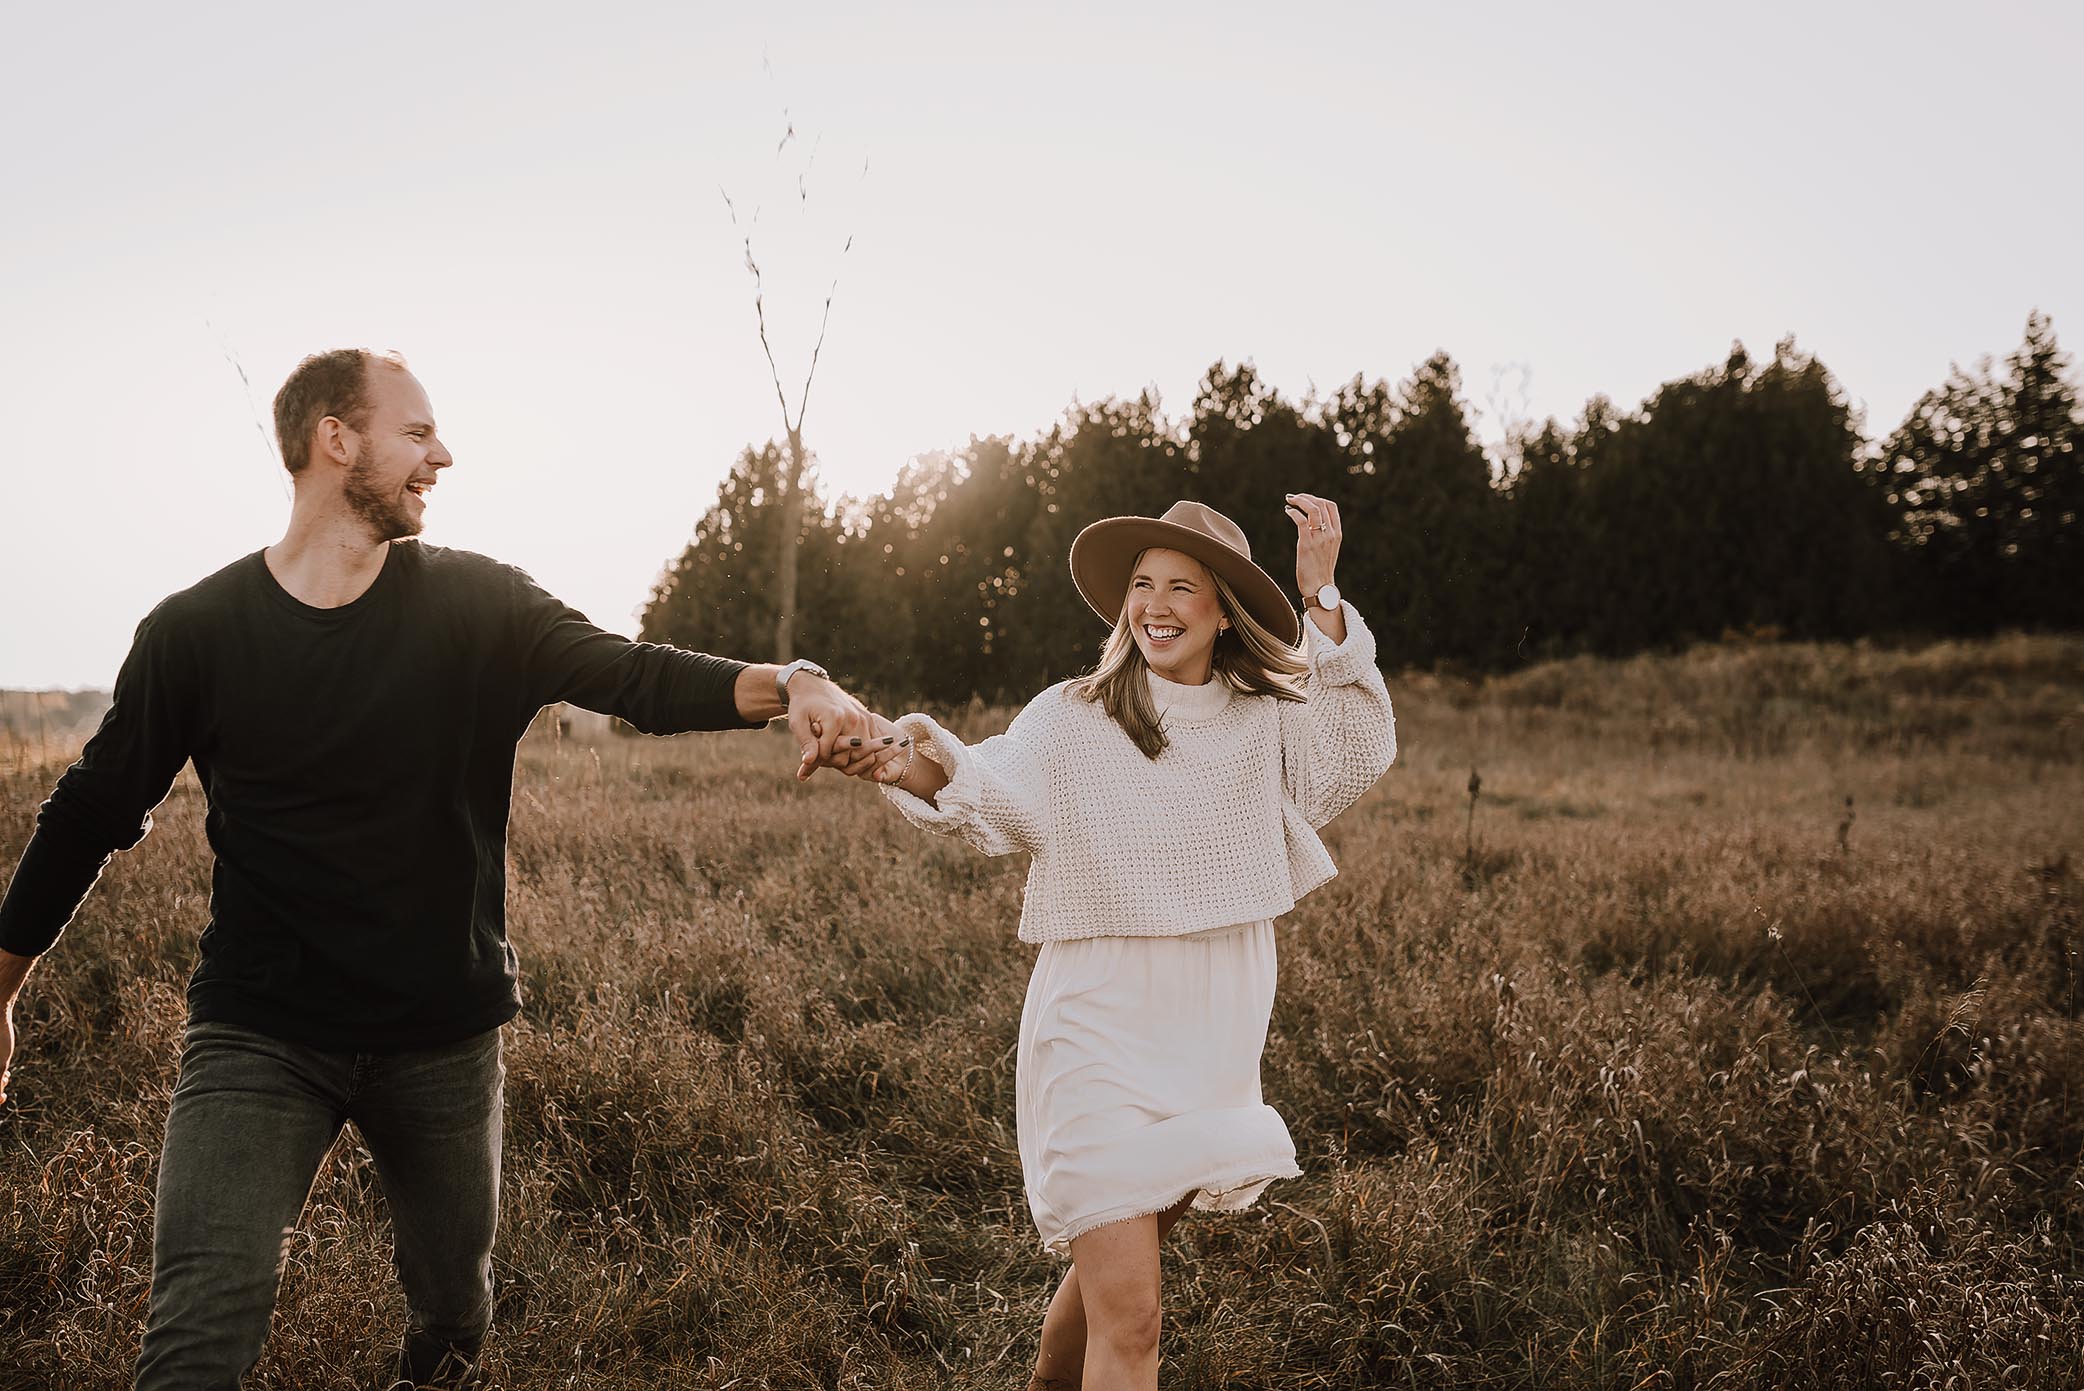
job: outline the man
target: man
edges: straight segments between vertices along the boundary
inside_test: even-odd
[[[504,933],[504,856],[515,746],[538,708],[557,700],[620,716],[647,733],[758,726],[785,712],[804,756],[797,776],[880,739],[866,710],[810,664],[754,665],[632,641],[600,630],[510,566],[413,541],[440,473],[452,464],[422,387],[400,360],[347,349],[306,358],[276,395],[274,423],[295,496],[283,539],[162,602],[140,625],[102,726],[50,795],[0,908],[0,1102],[14,1045],[12,1006],[36,956],[51,946],[114,851],[137,844],[182,765],[192,759],[206,795],[214,884],[158,1179],[152,1290],[137,1387],[233,1387],[258,1358],[273,1308],[285,1241],[341,1125],[354,1121],[383,1183],[395,1230],[395,1262],[411,1313],[397,1372],[404,1386],[466,1384],[490,1322],[502,1116],[500,1026],[519,1010],[515,957]]]

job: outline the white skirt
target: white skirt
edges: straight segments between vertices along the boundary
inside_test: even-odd
[[[1017,1130],[1027,1197],[1044,1247],[1062,1256],[1073,1239],[1099,1226],[1167,1210],[1188,1195],[1205,1211],[1248,1207],[1275,1178],[1299,1176],[1294,1146],[1282,1118],[1262,1101],[1259,1069],[1275,991],[1277,971],[1274,924],[1264,921],[1183,937],[1097,937],[1043,944],[1024,1004],[1017,1060]]]

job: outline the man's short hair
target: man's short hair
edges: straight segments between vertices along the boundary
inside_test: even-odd
[[[276,394],[273,405],[275,430],[282,462],[291,476],[300,473],[309,462],[312,432],[320,421],[330,416],[357,430],[367,429],[369,366],[377,361],[402,370],[406,363],[396,352],[378,355],[361,348],[331,350],[304,358]]]

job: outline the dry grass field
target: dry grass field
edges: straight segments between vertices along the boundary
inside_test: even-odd
[[[1554,664],[1487,682],[1397,678],[1401,763],[1327,834],[1342,873],[1281,924],[1282,986],[1263,1074],[1307,1170],[1245,1215],[1189,1217],[1168,1250],[1166,1385],[1177,1388],[2077,1387],[2084,1384],[2084,1035],[2077,1011],[2084,894],[2084,640],[2014,638],[1903,651],[1771,645],[1707,647],[1682,657]],[[1020,1387],[1056,1266],[1034,1248],[1013,1147],[1013,1041],[1031,951],[1013,938],[1024,866],[915,833],[860,783],[789,783],[786,739],[771,733],[585,745],[532,737],[517,772],[510,919],[530,1002],[508,1033],[507,1172],[492,1375],[501,1388]],[[199,791],[184,779],[145,845],[118,860],[24,995],[16,1104],[0,1115],[0,1384],[123,1387],[146,1300],[153,1176],[208,880]],[[328,1163],[294,1244],[259,1387],[376,1386],[401,1315],[376,1181],[350,1133]],[[56,767],[0,750],[0,852],[11,864]],[[986,733],[1005,713],[972,710],[961,722]]]

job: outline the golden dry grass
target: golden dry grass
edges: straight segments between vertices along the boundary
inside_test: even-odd
[[[1167,1252],[1168,1387],[2074,1387],[2084,1383],[2084,1030],[2076,1014],[2084,793],[2084,640],[2012,638],[1904,652],[1804,646],[1716,647],[1673,658],[1553,664],[1478,685],[1419,675],[1398,680],[1401,765],[1327,836],[1343,872],[1281,925],[1282,987],[1264,1069],[1268,1099],[1289,1118],[1307,1173],[1243,1216],[1189,1218]],[[1019,1386],[1056,1267],[1034,1249],[1012,1144],[1013,1046],[1030,951],[1012,938],[1024,865],[918,835],[860,784],[786,782],[787,744],[775,734],[525,746],[517,779],[510,927],[523,959],[530,1005],[509,1031],[508,1161],[492,1373],[503,1388]],[[143,847],[118,861],[24,995],[16,1104],[0,1117],[0,1383],[125,1386],[146,1296],[152,1178],[208,877],[198,791],[184,781]],[[376,1183],[351,1135],[326,1168],[294,1249],[259,1387],[377,1385],[400,1313]],[[54,769],[0,756],[0,855],[16,854]]]

